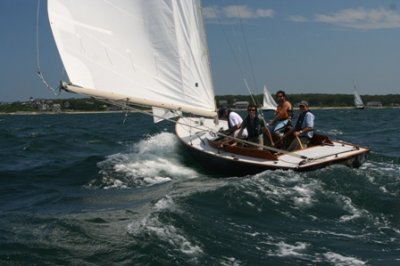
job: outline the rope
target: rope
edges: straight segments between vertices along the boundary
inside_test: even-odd
[[[43,75],[41,71],[39,70],[41,69],[38,69],[37,74],[39,78],[46,87],[50,90],[57,96],[59,96],[61,93],[61,87],[58,88],[58,91],[52,87],[52,86],[48,84]]]
[[[233,56],[234,61],[236,65],[237,65],[241,76],[244,77],[245,77],[244,70],[243,70],[238,57],[234,50],[232,44],[231,46],[231,41],[229,40],[228,35],[225,29],[225,27],[222,27],[221,29],[224,37],[226,41],[226,43]],[[222,25],[225,23],[221,20],[220,16],[217,16],[217,19],[220,25]],[[215,5],[217,5],[217,3],[215,0]]]
[[[126,120],[128,116],[128,108],[127,110],[128,104],[128,99],[127,99],[123,107],[123,110],[125,110],[125,114],[124,119],[122,124],[125,125]]]
[[[297,141],[298,142],[301,149],[304,149],[304,147],[299,137],[297,136],[295,137]]]
[[[236,6],[239,16],[240,28],[242,32],[244,42],[245,46],[245,48],[247,55],[250,67],[250,72],[253,79],[253,84],[256,89],[257,85],[257,84],[254,72],[254,68],[247,41],[247,37],[244,30],[243,26],[243,22],[241,17],[240,14],[240,10],[238,5]]]
[[[36,74],[37,74],[39,78],[47,88],[53,92],[56,96],[59,96],[61,93],[61,88],[58,89],[58,93],[56,89],[55,89],[50,85],[48,83],[45,79],[41,70],[40,63],[40,54],[39,35],[39,31],[40,11],[40,4],[41,0],[37,0],[36,20],[36,64],[37,70]]]
[[[36,47],[37,51],[36,56],[37,69],[40,69],[40,58],[39,53],[40,55],[39,46],[39,24],[40,6],[40,0],[37,1],[36,19]]]
[[[252,92],[251,91],[250,87],[249,87],[246,79],[244,79],[244,81],[245,85],[249,92],[251,98],[253,102],[257,107],[258,105],[258,104],[255,98],[254,97]]]

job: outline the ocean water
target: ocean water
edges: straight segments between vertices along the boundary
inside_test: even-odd
[[[400,265],[400,109],[366,109],[362,110],[315,110],[317,128],[331,137],[369,147],[371,151],[365,164],[357,170],[338,165],[310,172],[268,171],[243,177],[218,178],[211,170],[190,160],[173,133],[174,124],[166,122],[154,125],[150,117],[137,113],[129,114],[124,124],[124,114],[117,113],[109,114],[0,115],[0,265],[327,265]]]

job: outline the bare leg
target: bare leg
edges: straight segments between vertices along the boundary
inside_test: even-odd
[[[267,127],[264,131],[265,135],[267,136],[268,140],[271,145],[271,146],[275,146],[275,143],[274,143],[272,135],[269,129]]]

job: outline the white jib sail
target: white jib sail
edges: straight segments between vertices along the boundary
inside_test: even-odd
[[[135,103],[149,105],[162,108],[180,110],[202,115],[215,116],[215,102],[207,44],[199,0],[103,0],[48,0],[48,10],[51,27],[59,52],[70,81],[74,85],[67,88],[72,91],[105,98],[127,100]]]
[[[276,110],[277,104],[271,95],[265,84],[264,86],[264,90],[263,105],[262,109],[265,110]]]

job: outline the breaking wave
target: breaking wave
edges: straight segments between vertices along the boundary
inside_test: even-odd
[[[179,154],[178,141],[175,135],[171,133],[163,132],[141,140],[130,147],[128,152],[115,154],[109,156],[103,161],[98,163],[102,177],[100,181],[96,180],[91,182],[91,186],[107,188],[123,188],[145,186],[149,186],[169,182],[174,179],[185,178],[196,178],[199,174],[191,168],[187,167],[181,163],[181,155]]]

